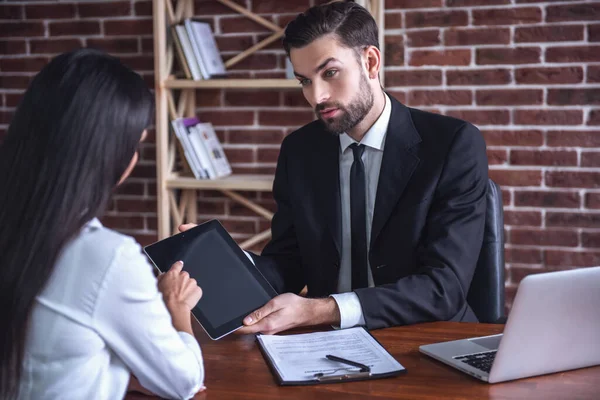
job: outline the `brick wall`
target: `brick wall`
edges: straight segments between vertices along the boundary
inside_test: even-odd
[[[475,0],[386,0],[386,88],[407,105],[468,119],[480,127],[487,141],[491,177],[503,187],[505,206],[508,304],[518,283],[526,275],[540,271],[600,265],[600,1]],[[0,6],[0,139],[22,92],[32,76],[53,54],[80,46],[96,46],[115,54],[153,82],[151,2],[131,0],[107,3],[54,1],[6,2]],[[197,91],[199,118],[211,121],[217,128],[236,173],[273,172],[281,139],[290,131],[313,118],[299,90],[230,91]],[[143,244],[154,240],[156,230],[154,152],[152,142],[143,146],[141,161],[129,182],[119,190],[104,223],[136,236]],[[211,0],[196,0],[197,16],[213,25],[224,58],[228,58],[269,34],[266,29]],[[236,238],[242,239],[269,226],[215,192],[202,192],[199,197],[200,219],[220,218]],[[276,43],[232,68],[231,75],[243,77],[283,77],[284,55]],[[237,0],[240,4],[281,25],[318,0]],[[268,208],[274,208],[270,194],[247,194]]]

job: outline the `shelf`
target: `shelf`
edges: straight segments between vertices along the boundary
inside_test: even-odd
[[[163,87],[173,89],[190,89],[194,88],[199,89],[222,88],[232,88],[236,89],[245,88],[253,88],[260,89],[271,88],[275,89],[288,88],[299,88],[301,87],[299,83],[296,79],[232,79],[225,78],[221,79],[202,80],[172,79],[166,79],[163,83]]]
[[[166,186],[170,189],[192,189],[225,190],[260,191],[272,191],[273,175],[232,175],[224,178],[212,180],[207,179],[203,180],[196,179],[192,177],[174,177],[166,180]]]

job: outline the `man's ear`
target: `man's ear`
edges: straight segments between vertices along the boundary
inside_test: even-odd
[[[378,78],[381,65],[381,52],[377,47],[373,46],[368,46],[364,51],[364,59],[366,71],[370,79],[374,79]]]

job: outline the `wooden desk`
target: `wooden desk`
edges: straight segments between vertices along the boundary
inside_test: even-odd
[[[600,366],[492,385],[482,382],[434,360],[418,352],[419,345],[476,336],[495,334],[502,331],[503,325],[439,322],[371,331],[374,335],[389,352],[407,369],[408,373],[398,377],[360,382],[326,384],[310,386],[282,387],[277,385],[252,336],[231,335],[218,341],[212,341],[202,332],[197,332],[197,337],[201,345],[205,362],[207,391],[196,395],[195,399],[301,399],[306,400],[367,399],[478,399],[600,399]],[[150,399],[144,396],[129,395],[127,399]]]

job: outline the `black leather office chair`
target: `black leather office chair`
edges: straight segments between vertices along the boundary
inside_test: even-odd
[[[475,272],[466,300],[473,310],[479,321],[483,323],[489,323],[504,322],[505,283],[503,202],[500,187],[489,178],[486,202],[487,209],[486,213],[484,237]]]

